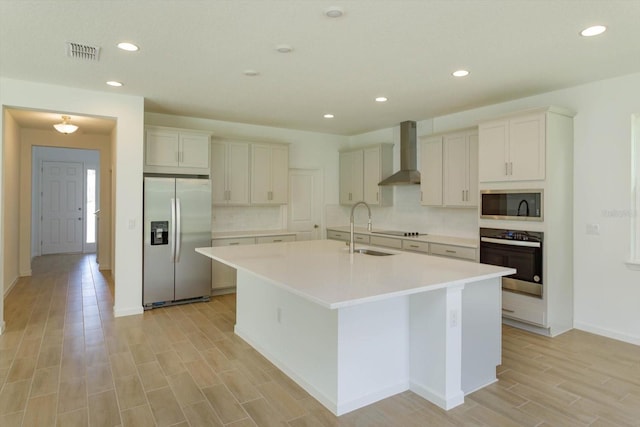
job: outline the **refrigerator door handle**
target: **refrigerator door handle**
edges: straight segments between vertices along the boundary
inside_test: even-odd
[[[176,198],[176,222],[175,231],[176,229],[175,236],[175,262],[179,262],[181,254],[181,206],[180,199]]]
[[[176,226],[176,200],[173,198],[170,199],[171,207],[171,219],[170,232],[172,232],[169,237],[170,243],[170,252],[171,262],[175,262],[176,256],[176,236],[175,232]]]

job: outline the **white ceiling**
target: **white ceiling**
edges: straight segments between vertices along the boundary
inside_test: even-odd
[[[620,75],[640,72],[640,0],[196,0],[58,1],[1,0],[0,5],[0,76],[101,91],[144,96],[146,111],[348,135],[394,126],[405,120],[419,120]],[[64,44],[69,41],[100,46],[102,50],[98,62],[67,58]],[[605,24],[609,31],[592,39],[578,36],[579,30],[594,24]],[[136,53],[120,51],[115,45],[121,41],[133,41],[142,48]],[[323,13],[331,6],[341,6],[345,14],[332,20]],[[452,78],[451,72],[462,67],[472,72],[467,78]],[[274,50],[278,44],[291,44],[293,51],[285,55]],[[116,89],[105,85],[106,80],[121,80],[125,86]],[[258,77],[247,77],[242,73],[249,68],[259,71]],[[373,101],[380,94],[390,99],[382,104]],[[326,112],[334,113],[335,119],[323,119]]]

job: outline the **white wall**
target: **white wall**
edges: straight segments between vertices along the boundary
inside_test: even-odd
[[[19,230],[16,225],[19,220],[19,186],[11,184],[19,182],[20,138],[19,127],[8,111],[4,110],[2,116],[4,116],[3,139],[5,143],[0,151],[2,155],[2,161],[0,161],[0,200],[2,200],[0,208],[0,252],[0,279],[4,284],[4,288],[0,287],[0,299],[7,295],[16,282],[19,276]],[[0,304],[0,334],[4,328],[3,313],[4,304]]]
[[[640,272],[629,269],[624,263],[629,258],[631,217],[634,213],[630,211],[631,183],[632,115],[640,112],[640,73],[557,91],[432,119],[434,132],[446,131],[475,125],[479,122],[499,115],[535,107],[555,105],[576,111],[574,122],[574,322],[576,328],[640,344]],[[586,224],[600,224],[600,235],[586,235]]]
[[[119,172],[115,177],[115,230],[115,263],[118,269],[113,272],[116,286],[114,312],[116,316],[141,313],[142,277],[142,251],[140,240],[142,221],[142,170],[143,154],[144,102],[143,97],[119,95],[111,93],[90,91],[66,87],[0,78],[0,105],[6,108],[14,107],[74,114],[98,116],[117,120],[113,162]],[[5,196],[9,183],[4,182],[1,197]],[[0,248],[5,246],[4,232],[0,237]],[[0,290],[5,290],[4,275]],[[18,223],[4,225],[18,228]],[[3,121],[0,125],[5,129],[3,114]],[[7,143],[6,138],[3,142],[3,148]],[[4,159],[0,157],[0,163],[4,163]]]

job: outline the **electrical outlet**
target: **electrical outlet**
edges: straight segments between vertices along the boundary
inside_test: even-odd
[[[450,311],[450,327],[457,327],[459,323],[459,313],[457,309],[454,309]]]
[[[595,223],[588,223],[586,227],[586,233],[589,235],[599,235],[600,233],[600,229],[599,224]]]

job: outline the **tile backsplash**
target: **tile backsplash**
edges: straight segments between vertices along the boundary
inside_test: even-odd
[[[235,231],[270,230],[278,230],[287,228],[286,214],[287,210],[287,205],[281,206],[241,206],[235,207],[217,206],[213,206],[212,215],[212,232]]]

